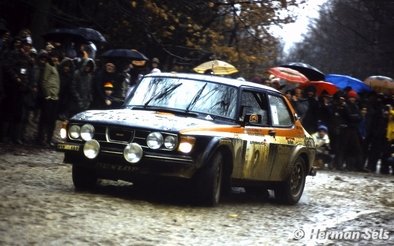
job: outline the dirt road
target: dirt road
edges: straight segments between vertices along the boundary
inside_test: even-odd
[[[314,177],[308,177],[304,194],[299,204],[292,206],[278,205],[274,199],[264,200],[237,189],[217,207],[211,208],[193,206],[179,196],[178,192],[164,190],[145,192],[134,188],[131,184],[122,182],[105,182],[94,192],[75,192],[71,180],[71,166],[62,162],[63,154],[52,150],[0,144],[0,245],[201,245],[318,245],[322,244],[349,245],[394,245],[394,176],[385,176],[374,174],[321,171]]]

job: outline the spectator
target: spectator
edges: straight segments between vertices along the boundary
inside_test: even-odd
[[[321,168],[323,168],[326,164],[330,164],[332,160],[332,158],[330,154],[330,140],[328,134],[328,128],[324,125],[319,125],[316,132],[312,134],[313,139],[314,139],[317,151],[316,158],[317,166]]]
[[[71,98],[72,93],[71,92],[71,86],[75,69],[74,63],[72,59],[67,57],[65,57],[61,62],[58,67],[59,74],[60,78],[60,82],[59,105],[59,119],[61,120],[65,120],[71,117],[71,110],[72,112],[71,105],[72,105]]]
[[[58,106],[60,87],[60,77],[57,68],[58,63],[59,65],[60,55],[56,52],[53,51],[49,54],[49,58],[45,66],[41,85],[42,96],[41,101],[42,101],[37,140],[38,144],[45,146],[54,145],[52,140],[57,118]]]
[[[344,147],[343,142],[344,134],[344,130],[346,126],[346,121],[344,117],[344,113],[346,104],[346,100],[342,91],[339,91],[333,95],[332,102],[328,109],[329,109],[329,115],[328,120],[329,118],[328,130],[330,142],[330,148],[334,157],[333,161],[329,167],[331,169],[342,169],[344,162]]]
[[[72,115],[86,110],[90,108],[93,98],[92,90],[93,88],[92,84],[93,76],[95,69],[95,62],[89,58],[82,61],[81,67],[74,72],[73,78],[70,89],[71,89],[71,102],[72,100],[71,113]]]
[[[346,168],[351,171],[363,171],[364,167],[362,160],[362,154],[361,139],[359,131],[359,125],[361,121],[361,117],[359,108],[356,102],[357,102],[358,94],[354,90],[350,90],[347,94],[347,101],[345,106],[344,117],[346,121],[346,125],[342,141],[343,141],[344,152],[345,156]]]
[[[368,107],[367,112],[367,119],[370,123],[369,122],[370,126],[367,130],[366,141],[368,141],[369,150],[367,154],[367,169],[371,172],[376,172],[377,170],[378,161],[382,158],[383,153],[383,149],[385,148],[387,140],[386,139],[386,132],[388,121],[387,115],[384,111],[384,95],[379,95],[373,94],[370,98]]]
[[[24,132],[28,123],[29,109],[31,101],[31,96],[36,90],[36,86],[33,84],[34,80],[34,71],[33,66],[34,62],[31,56],[32,40],[30,36],[25,36],[16,40],[14,44],[15,49],[9,52],[4,59],[3,67],[4,69],[4,89],[6,92],[2,113],[3,120],[1,130],[2,134],[1,135],[4,141],[7,141],[7,138],[18,144],[22,144],[24,139]]]
[[[301,119],[301,121],[305,129],[311,134],[317,131],[318,122],[319,110],[319,103],[317,99],[316,98],[316,91],[315,87],[311,86],[304,88],[304,92],[306,96],[306,102],[305,104],[306,110],[304,114]]]
[[[152,70],[151,68],[151,73],[160,73],[161,71],[161,69],[159,67],[160,62],[158,58],[154,57],[152,60],[151,64]]]
[[[113,108],[120,107],[123,103],[127,92],[129,75],[126,71],[122,71],[117,69],[120,65],[116,66],[113,62],[107,62],[104,67],[104,69],[99,70],[95,75],[93,80],[94,96],[94,102],[92,108],[107,108],[105,105],[105,101],[107,100],[107,96],[105,90],[105,84],[110,83],[112,86],[112,91],[111,95],[112,99],[111,107]]]

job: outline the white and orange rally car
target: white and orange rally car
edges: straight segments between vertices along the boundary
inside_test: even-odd
[[[305,131],[289,101],[278,91],[269,87],[250,82],[210,75],[166,73],[155,73],[144,76],[131,92],[121,109],[105,110],[89,110],[73,116],[61,130],[61,135],[64,141],[57,145],[57,149],[65,153],[64,162],[72,164],[72,179],[76,189],[91,188],[97,184],[98,179],[126,180],[138,184],[161,178],[176,179],[188,184],[200,202],[210,205],[218,204],[223,191],[231,186],[244,187],[246,191],[259,189],[263,190],[272,189],[276,198],[287,204],[294,204],[298,202],[303,193],[306,176],[315,174],[313,164],[316,150],[314,142],[309,134]]]

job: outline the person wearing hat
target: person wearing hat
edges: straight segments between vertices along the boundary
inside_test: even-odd
[[[357,105],[358,96],[357,92],[351,89],[346,93],[347,100],[345,101],[343,114],[345,121],[345,125],[343,135],[341,140],[342,146],[342,153],[344,162],[346,165],[346,169],[350,171],[364,171],[364,167],[361,140],[362,138],[360,134],[359,128],[362,118],[360,110],[358,104]]]
[[[317,132],[316,132],[311,135],[314,140],[316,146],[317,152],[315,162],[315,166],[318,168],[324,168],[325,164],[329,165],[331,163],[332,159],[331,155],[330,154],[330,140],[328,134],[328,130],[327,126],[323,125],[319,125],[317,128]]]

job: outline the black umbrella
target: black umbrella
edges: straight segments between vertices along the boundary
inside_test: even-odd
[[[110,49],[103,53],[101,56],[105,58],[122,58],[130,60],[138,60],[142,61],[143,60],[148,61],[149,59],[142,53],[134,49]]]
[[[305,75],[310,81],[323,81],[325,80],[325,76],[323,72],[316,68],[311,65],[305,63],[299,62],[293,62],[286,64],[280,66],[283,67],[287,67],[298,71]]]
[[[79,27],[77,28],[76,29],[77,33],[79,33],[85,40],[95,42],[102,42],[100,43],[106,42],[106,40],[104,36],[98,31],[94,29],[91,28]]]
[[[56,28],[49,31],[43,35],[44,39],[52,41],[63,42],[68,41],[72,41],[81,43],[85,43],[89,41],[96,42],[106,42],[106,40],[102,34],[96,30],[89,28],[77,27],[79,28]]]
[[[43,36],[45,40],[61,42],[65,41],[69,41],[69,40],[73,41],[77,41],[79,42],[84,39],[82,35],[75,30],[77,29],[69,28],[54,28],[56,29],[52,29],[43,35]]]

